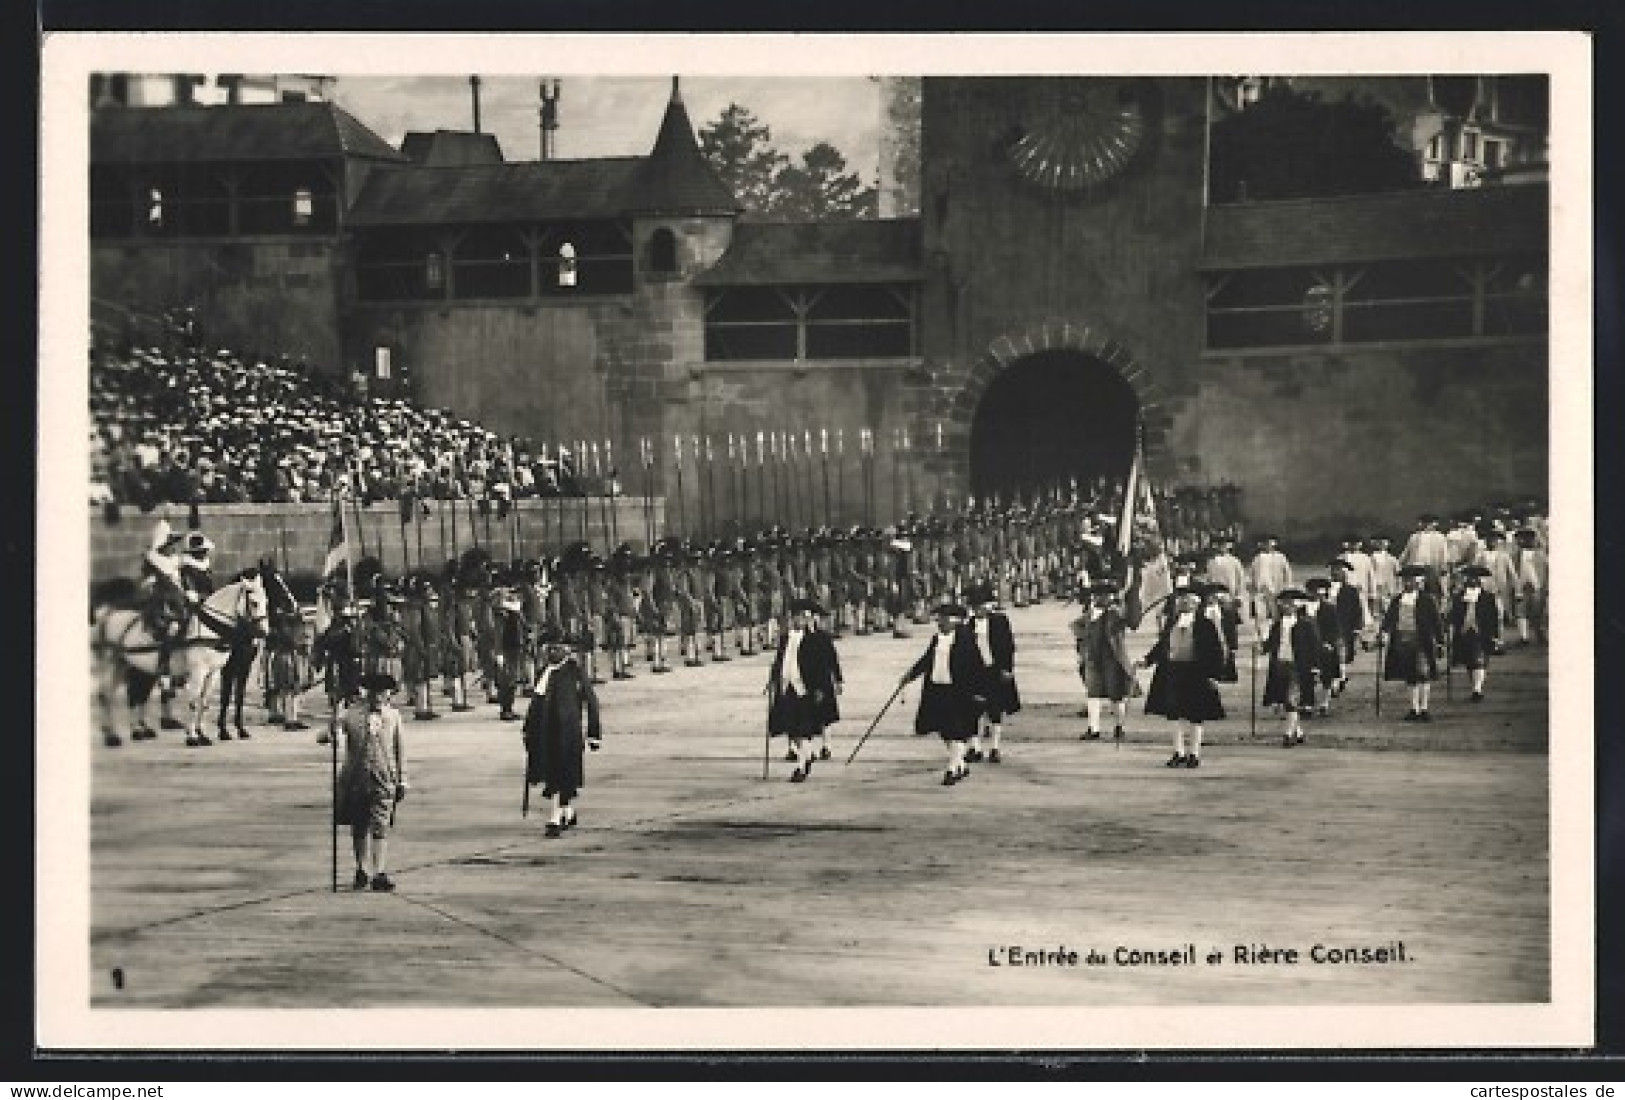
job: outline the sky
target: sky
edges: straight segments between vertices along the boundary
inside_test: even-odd
[[[771,129],[773,144],[793,157],[819,141],[827,141],[841,151],[850,166],[872,182],[877,170],[880,105],[878,84],[863,76],[777,78],[744,75],[727,77],[680,77],[681,92],[696,133],[733,102],[746,108]],[[562,160],[649,153],[670,94],[670,77],[568,75],[560,77],[559,128],[556,134],[556,156]],[[472,129],[472,98],[468,75],[368,75],[340,75],[328,95],[396,148],[408,130]],[[497,136],[506,160],[535,160],[539,155],[539,83],[543,76],[480,75],[481,129]]]

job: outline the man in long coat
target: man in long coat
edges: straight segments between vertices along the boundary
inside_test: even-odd
[[[1478,703],[1483,701],[1489,657],[1499,649],[1501,615],[1496,597],[1483,583],[1489,571],[1485,566],[1471,565],[1462,569],[1463,588],[1453,596],[1450,610],[1451,661],[1455,666],[1468,668],[1471,678],[1471,702]]]
[[[544,835],[555,838],[578,823],[573,801],[584,784],[584,747],[598,752],[602,739],[598,701],[589,678],[582,670],[562,635],[549,630],[543,637],[545,659],[523,723],[523,738],[527,754],[526,787],[543,784],[542,796],[550,800],[550,812]]]
[[[1156,667],[1147,695],[1145,713],[1161,715],[1177,723],[1173,755],[1167,763],[1167,767],[1200,767],[1203,723],[1224,718],[1224,711],[1215,681],[1224,673],[1224,646],[1218,627],[1207,617],[1199,613],[1199,595],[1188,588],[1177,594],[1174,613],[1163,627],[1158,641],[1139,664]]]
[[[902,677],[900,685],[924,677],[915,722],[915,735],[937,734],[949,752],[943,785],[952,786],[969,776],[969,767],[965,760],[965,745],[975,733],[980,712],[977,694],[981,689],[982,667],[974,638],[962,626],[966,613],[962,605],[944,604],[937,608],[937,629],[921,656]]]
[[[1110,702],[1114,715],[1114,740],[1124,738],[1123,722],[1127,711],[1127,701],[1133,689],[1133,664],[1126,649],[1126,624],[1118,599],[1119,594],[1115,582],[1103,581],[1079,593],[1090,597],[1090,607],[1071,624],[1079,663],[1079,674],[1085,686],[1087,727],[1080,740],[1098,740],[1101,736],[1101,718],[1104,705]]]
[[[1302,589],[1288,588],[1278,593],[1278,614],[1261,648],[1268,664],[1262,703],[1286,714],[1283,747],[1304,743],[1300,714],[1312,708],[1315,702],[1323,642],[1313,617],[1302,609],[1308,595]]]
[[[817,628],[818,604],[806,598],[793,601],[791,625],[780,639],[768,681],[770,702],[768,722],[770,736],[786,736],[797,765],[789,780],[798,784],[808,778],[816,756],[812,748],[813,741],[822,737],[826,727],[840,718],[837,699],[840,688],[840,666],[830,634]],[[822,758],[829,759],[826,746]]]
[[[967,594],[967,602],[972,606],[972,615],[965,627],[975,642],[982,664],[982,683],[977,694],[983,699],[981,717],[966,754],[966,762],[974,764],[984,760],[982,719],[985,719],[988,748],[985,758],[991,763],[1001,762],[1000,744],[1003,717],[1019,712],[1021,706],[1014,668],[1016,645],[1008,616],[996,608],[994,593],[991,584],[979,582]]]
[[[1437,676],[1437,662],[1443,643],[1443,623],[1438,603],[1423,587],[1428,575],[1427,567],[1420,564],[1404,566],[1400,573],[1403,590],[1392,598],[1382,620],[1381,636],[1385,644],[1383,659],[1383,680],[1402,681],[1409,685],[1410,707],[1404,721],[1431,721],[1428,709],[1431,683]]]

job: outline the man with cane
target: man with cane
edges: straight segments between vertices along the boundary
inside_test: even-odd
[[[969,767],[965,760],[966,743],[974,736],[981,712],[976,693],[981,683],[982,665],[974,637],[961,627],[967,614],[962,606],[948,602],[937,609],[937,629],[923,654],[902,678],[899,687],[917,678],[924,677],[915,723],[916,735],[938,734],[947,748],[948,758],[943,784],[951,787],[969,776]]]
[[[839,661],[830,634],[815,627],[820,609],[815,601],[806,598],[793,600],[791,626],[780,639],[767,685],[769,697],[768,736],[786,736],[797,765],[789,780],[798,784],[808,779],[816,756],[811,745],[822,736],[826,726],[840,719],[837,697],[841,688]],[[826,747],[822,759],[828,759]]]

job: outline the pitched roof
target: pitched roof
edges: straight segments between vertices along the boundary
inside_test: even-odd
[[[372,171],[346,219],[351,226],[471,224],[568,219],[597,219],[623,216],[628,182],[643,158],[622,157],[439,167],[400,167]]]
[[[399,162],[403,157],[379,136],[333,102],[308,101],[287,103],[147,108],[109,107],[92,114],[90,151],[92,163],[148,164],[182,162],[231,162],[277,160],[314,160],[350,157]]]
[[[1342,262],[1371,262],[1380,260],[1546,252],[1548,240],[1548,188],[1542,184],[1451,190],[1418,190],[1385,194],[1217,205],[1208,209],[1203,269],[1232,270]]]
[[[695,284],[717,286],[900,282],[920,281],[923,277],[919,218],[789,223],[737,222],[729,249],[715,265],[695,278]]]
[[[674,77],[672,93],[653,148],[632,184],[628,199],[628,212],[648,214],[737,214],[743,209],[736,198],[704,159]]]
[[[494,134],[440,129],[433,132],[408,132],[403,139],[401,151],[406,158],[418,164],[433,167],[453,165],[496,164],[505,161],[498,141]]]

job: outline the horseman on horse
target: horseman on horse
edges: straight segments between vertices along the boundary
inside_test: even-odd
[[[140,604],[143,622],[159,644],[159,685],[164,712],[161,724],[166,729],[183,728],[183,724],[170,715],[167,708],[172,698],[171,654],[184,635],[197,606],[213,592],[212,555],[214,544],[202,531],[174,532],[166,520],[160,519],[140,563],[142,597]]]
[[[211,573],[212,541],[198,529],[177,537],[162,520],[142,560],[143,581],[134,607],[107,607],[98,616],[92,638],[98,657],[98,692],[105,720],[104,737],[108,745],[121,745],[120,720],[128,717],[123,704],[135,709],[138,722],[131,735],[138,741],[156,737],[143,718],[152,686],[161,686],[166,705],[174,693],[184,696],[190,720],[183,724],[164,713],[163,728],[185,728],[187,745],[213,744],[202,731],[204,699],[232,653],[266,634],[265,589],[256,569],[216,588]]]

